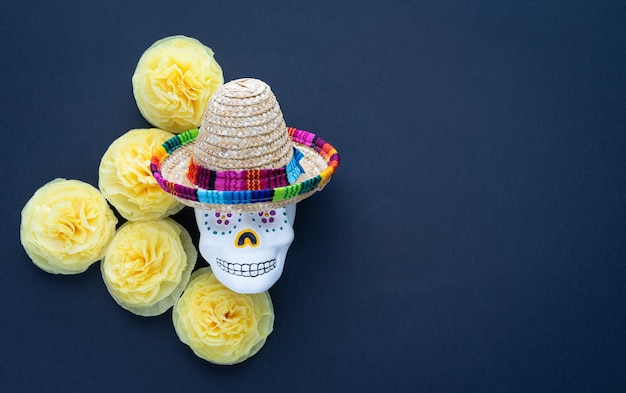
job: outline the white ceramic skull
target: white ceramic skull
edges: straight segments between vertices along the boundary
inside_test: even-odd
[[[296,204],[287,207],[252,213],[225,213],[217,211],[195,209],[196,220],[200,233],[199,252],[210,265],[217,279],[228,288],[236,292],[245,294],[265,292],[278,280],[282,273],[288,249],[294,238],[293,223],[295,219]]]

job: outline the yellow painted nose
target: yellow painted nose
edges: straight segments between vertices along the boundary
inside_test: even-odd
[[[251,229],[246,229],[239,232],[235,238],[235,244],[234,242],[235,247],[240,248],[244,248],[248,246],[252,247],[256,247],[260,244],[260,240],[256,232]]]

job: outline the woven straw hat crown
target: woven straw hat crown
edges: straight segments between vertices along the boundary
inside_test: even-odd
[[[193,159],[195,164],[214,171],[268,169],[284,167],[293,157],[293,145],[287,130],[284,119],[276,98],[267,84],[257,79],[246,78],[232,81],[221,86],[214,94],[207,106],[193,151]]]

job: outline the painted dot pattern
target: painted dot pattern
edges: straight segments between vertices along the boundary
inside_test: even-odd
[[[207,212],[204,213],[204,228],[211,234],[219,236],[232,235],[239,227],[239,230],[250,227],[265,233],[283,231],[285,227],[289,225],[287,214],[285,207],[261,212],[249,213],[239,213]]]
[[[207,231],[215,235],[220,235],[222,236],[232,234],[237,228],[237,223],[241,222],[240,218],[242,214],[238,214],[217,212],[211,212],[209,213],[204,213],[204,225]]]
[[[252,216],[252,220],[255,224],[256,228],[267,233],[273,232],[280,231],[284,230],[284,225],[288,223],[287,217],[287,213],[285,208],[280,208],[282,209],[271,210],[255,213],[248,213]]]

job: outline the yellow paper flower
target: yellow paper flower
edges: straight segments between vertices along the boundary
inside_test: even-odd
[[[173,308],[173,319],[175,330],[180,340],[191,348],[197,356],[213,363],[224,365],[239,363],[256,354],[264,344],[267,337],[273,330],[274,316],[273,307],[269,292],[254,294],[241,294],[233,292],[220,283],[213,274],[210,267],[205,267],[194,272],[188,285],[183,294]]]
[[[223,82],[223,76],[221,68],[214,58],[214,52],[194,38],[179,35],[164,38],[156,42],[144,52],[139,61],[132,79],[134,98],[143,117],[154,126],[174,133],[178,133],[199,126],[209,98]]]
[[[120,227],[100,265],[104,283],[113,298],[122,308],[142,316],[152,316],[161,314],[171,307],[180,296],[188,282],[197,258],[197,252],[187,231],[172,219],[168,218],[159,220],[128,222]]]
[[[99,169],[99,187],[103,194],[122,216],[128,220],[146,220],[164,218],[181,210],[183,205],[162,189],[152,175],[150,169],[150,162],[153,150],[174,135],[165,131],[154,129],[137,129],[131,130],[114,141],[102,157]]]
[[[38,267],[47,272],[57,274],[76,274],[84,271],[92,264],[102,258],[108,245],[114,236],[117,220],[102,194],[93,186],[78,180],[55,179],[37,190],[22,210],[21,217],[20,234],[21,242],[27,254]]]

